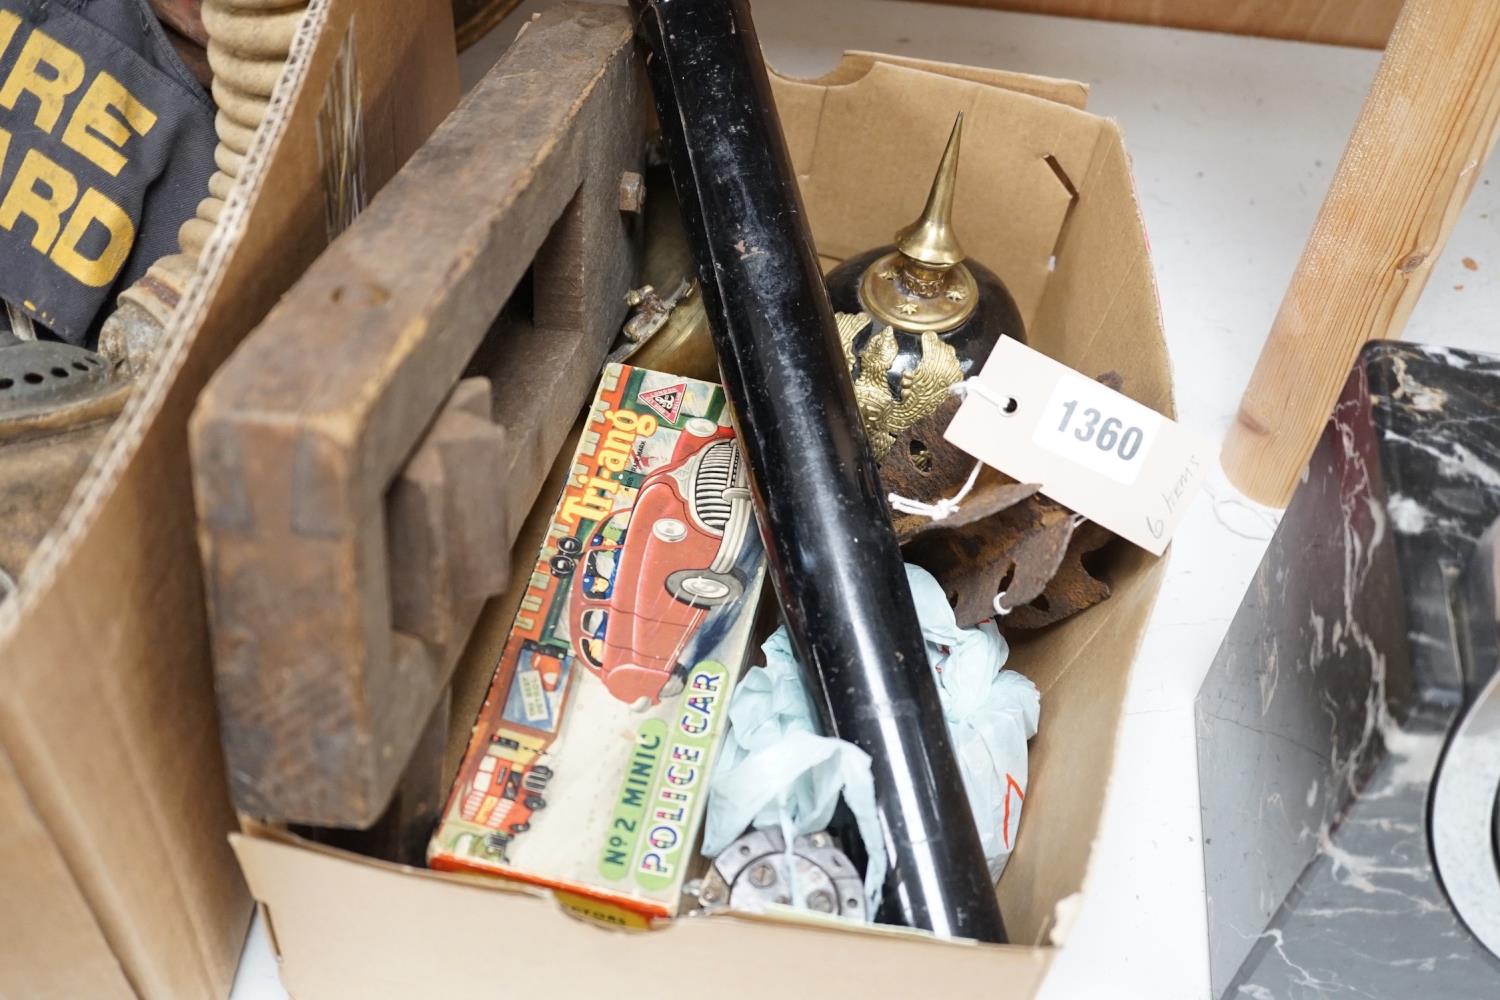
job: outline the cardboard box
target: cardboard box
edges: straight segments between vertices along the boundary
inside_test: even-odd
[[[682,969],[686,956],[751,956],[748,970],[702,972],[716,997],[874,997],[945,996],[1031,997],[1067,934],[1071,898],[1083,891],[1110,774],[1127,676],[1160,582],[1163,563],[1121,544],[1105,572],[1115,592],[1107,602],[1040,634],[1015,635],[1011,665],[1030,676],[1042,690],[1042,729],[1031,745],[1031,781],[1018,843],[998,890],[1013,944],[996,946],[940,941],[902,930],[796,926],[775,918],[738,916],[685,920],[647,933],[607,930],[571,917],[545,890],[384,864],[300,841],[284,832],[250,825],[233,842],[253,892],[263,904],[288,989],[300,999],[479,995],[493,992],[502,967],[507,992],[538,996],[615,995],[629,969]],[[855,54],[823,81],[775,80],[775,90],[815,234],[826,263],[881,243],[918,214],[956,110],[967,111],[956,223],[968,252],[1000,273],[1015,295],[1034,346],[1091,375],[1112,369],[1123,375],[1125,393],[1170,416],[1175,409],[1151,266],[1121,134],[1112,122],[1078,110],[1086,91],[1080,84]],[[487,677],[521,594],[500,598],[458,671]],[[528,559],[546,529],[547,511],[524,531],[518,553]]]
[[[706,804],[707,785],[727,722],[729,697],[746,661],[765,567],[745,471],[722,389],[712,383],[611,363],[604,372],[547,532],[427,857],[432,869],[492,874],[569,891],[595,901],[590,911],[622,924],[621,909],[654,918],[674,916]]]
[[[342,113],[367,123],[349,163],[362,165],[370,192],[386,182],[457,101],[458,84],[448,0],[313,0],[301,25],[275,93],[151,372],[142,380],[20,582],[20,591],[0,605],[0,996],[20,998],[212,998],[228,994],[252,910],[225,836],[234,826],[218,733],[186,439],[187,415],[207,378],[329,240],[317,121],[330,99],[327,84],[342,51],[356,63],[359,89],[331,92],[359,102]]]

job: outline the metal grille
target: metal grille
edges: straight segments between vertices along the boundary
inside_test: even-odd
[[[731,441],[720,441],[709,446],[702,454],[693,484],[694,511],[703,524],[711,530],[722,533],[731,515],[731,503],[723,494],[734,482],[739,469],[740,457],[737,445]]]
[[[56,409],[81,400],[102,395],[113,389],[108,367],[96,353],[74,346],[48,341],[18,341],[7,334],[0,332],[0,418]]]

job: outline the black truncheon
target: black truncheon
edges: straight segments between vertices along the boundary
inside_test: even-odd
[[[898,544],[890,528],[873,457],[863,431],[757,38],[745,0],[633,0],[648,51],[648,72],[724,381],[748,458],[757,512],[783,616],[828,730],[870,754],[886,849],[892,862],[878,921],[932,930],[940,935],[1003,942],[1003,925],[925,651]]]

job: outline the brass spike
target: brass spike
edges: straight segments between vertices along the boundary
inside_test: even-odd
[[[905,257],[929,267],[945,269],[964,261],[964,253],[951,224],[963,119],[963,113],[959,111],[934,178],[924,210],[920,218],[897,234],[896,246]]]
[[[958,114],[936,174],[921,218],[896,234],[896,246],[870,264],[860,280],[859,298],[866,311],[881,323],[909,333],[946,332],[963,324],[975,313],[978,297],[978,285],[970,269],[963,262],[966,257],[951,226],[963,116]]]

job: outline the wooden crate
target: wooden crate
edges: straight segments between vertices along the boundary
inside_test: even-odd
[[[0,994],[8,997],[171,998],[227,995],[252,908],[226,839],[235,825],[219,742],[187,450],[187,417],[205,381],[328,241],[324,169],[317,132],[333,68],[355,61],[357,89],[333,88],[368,125],[352,135],[371,191],[388,180],[456,102],[459,89],[448,0],[313,0],[293,44],[290,58],[183,301],[171,320],[159,359],[138,387],[22,579],[20,591],[0,605],[0,878],[8,902],[0,908]]]

